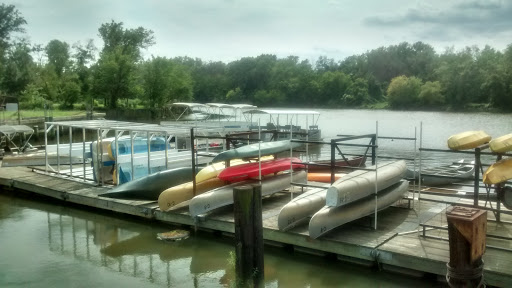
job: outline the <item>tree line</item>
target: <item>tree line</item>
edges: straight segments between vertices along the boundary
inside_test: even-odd
[[[243,58],[227,63],[219,61],[204,61],[198,58],[182,57],[167,58],[159,56],[143,57],[143,51],[155,43],[153,31],[140,27],[127,29],[123,22],[102,23],[97,32],[104,43],[99,50],[92,41],[70,44],[55,38],[45,45],[31,43],[23,37],[13,37],[24,33],[27,22],[14,5],[0,4],[0,96],[15,97],[23,108],[40,108],[50,104],[63,108],[102,106],[110,109],[141,107],[160,109],[174,102],[201,102],[244,103],[260,106],[345,108],[354,107],[403,109],[464,110],[475,108],[512,111],[512,43],[503,52],[486,45],[483,49],[473,46],[457,51],[451,47],[438,54],[431,45],[421,42],[411,44],[406,42],[375,49],[337,61],[326,57],[319,57],[313,64],[296,56],[281,58],[268,54]]]

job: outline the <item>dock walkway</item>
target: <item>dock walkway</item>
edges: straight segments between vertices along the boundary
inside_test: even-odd
[[[378,214],[378,230],[373,230],[370,217],[363,218],[345,225],[318,239],[310,239],[306,223],[286,232],[277,230],[277,216],[281,207],[290,200],[290,192],[281,192],[263,199],[263,213],[264,237],[266,244],[292,247],[297,251],[319,255],[335,255],[338,259],[365,265],[377,265],[383,269],[403,273],[418,275],[429,273],[443,277],[446,273],[446,264],[449,260],[449,242],[441,238],[447,238],[447,231],[440,229],[427,229],[425,238],[419,223],[436,226],[447,226],[445,211],[450,204],[435,202],[440,200],[472,204],[466,199],[443,196],[422,195],[422,201],[415,201],[415,208],[408,207],[408,201],[404,200]],[[189,215],[187,207],[168,212],[161,212],[156,201],[133,201],[107,198],[97,196],[112,188],[100,187],[59,176],[47,175],[26,167],[2,167],[0,171],[0,190],[20,190],[90,207],[141,217],[149,220],[181,225],[195,226],[200,229],[212,230],[227,234],[234,234],[234,223],[232,207],[220,209],[204,217],[194,219]],[[512,241],[487,237],[488,247],[484,256],[484,277],[488,285],[500,287],[512,287]],[[501,214],[501,222],[496,222],[492,212],[488,212],[488,234],[501,237],[512,237],[512,216]]]

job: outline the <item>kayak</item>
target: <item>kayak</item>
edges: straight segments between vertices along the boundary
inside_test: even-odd
[[[236,187],[246,185],[254,185],[260,183],[256,180],[245,180],[247,181],[238,182],[215,189],[203,194],[195,196],[189,203],[189,212],[192,217],[207,213],[218,208],[233,204],[233,189]],[[305,171],[302,170],[291,173],[293,174],[285,173],[274,176],[268,176],[261,180],[261,195],[264,196],[279,192],[290,187],[292,179],[296,183],[305,183],[307,176]]]
[[[307,179],[310,181],[326,183],[331,183],[331,173],[308,173]],[[342,177],[343,176],[348,174],[340,173],[336,173],[335,176],[335,181]]]
[[[295,148],[296,148],[302,145],[302,143],[294,142],[289,141],[291,140],[280,140],[282,141],[277,141],[258,143],[252,144],[229,150],[221,152],[213,158],[212,163],[234,159],[254,158],[255,157],[275,154]]]
[[[296,164],[291,162],[303,162],[297,158],[283,158],[281,159],[271,160],[259,162],[248,163],[225,168],[224,170],[219,173],[218,178],[219,178],[225,181],[233,182],[237,182],[245,180],[251,178],[256,178],[260,176],[260,172],[262,176],[287,170],[293,169],[304,168],[304,164]]]
[[[161,211],[167,211],[175,206],[191,199],[195,196],[193,190],[193,182],[188,182],[166,189],[160,194],[158,198],[158,204]],[[226,184],[223,180],[216,178],[212,178],[196,184],[196,195],[204,193],[219,187],[225,186]]]
[[[219,174],[222,171],[226,168],[225,166],[225,162],[216,162],[218,163],[211,164],[207,166],[200,170],[198,174],[196,176],[196,182],[198,183],[212,178],[216,178]],[[230,160],[230,166],[234,166],[246,163],[248,162],[240,159],[232,159],[234,160]],[[264,156],[259,160],[264,161],[274,159],[273,156]]]
[[[481,131],[467,131],[461,133],[450,136],[447,142],[449,148],[453,150],[463,150],[472,149],[480,146],[489,142],[493,138],[486,133],[487,132]]]
[[[166,189],[192,180],[193,175],[191,167],[182,167],[163,171],[148,175],[120,185],[105,193],[98,195],[103,197],[129,199],[158,200],[160,193]]]

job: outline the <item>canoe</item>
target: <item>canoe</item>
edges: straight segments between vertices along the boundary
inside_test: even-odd
[[[499,161],[491,165],[486,171],[483,175],[483,183],[488,184],[496,184],[512,179],[512,158],[508,158]]]
[[[158,204],[161,211],[167,211],[175,206],[191,199],[195,196],[193,193],[193,182],[191,181],[166,189],[160,194],[158,198]],[[196,183],[196,195],[198,195],[214,189],[220,187],[227,185],[224,181],[218,178],[212,178],[202,182]]]
[[[292,200],[282,207],[278,215],[278,229],[284,231],[291,229],[306,220],[325,206],[326,192],[327,188],[331,185],[325,185],[325,188],[315,188],[305,192]]]
[[[405,176],[406,168],[406,162],[400,159],[399,161],[389,162],[378,164],[377,173],[377,178],[374,171],[357,170],[346,175],[335,182],[328,188],[326,198],[326,206],[333,207],[344,205],[375,193],[376,183],[378,191],[386,188],[396,183]],[[371,169],[375,169],[375,165],[368,168]]]
[[[375,209],[375,198],[373,195],[345,205],[337,207],[325,207],[313,215],[309,223],[309,236],[314,239],[315,239],[336,228],[344,224],[374,213]],[[377,210],[383,210],[402,198],[407,191],[409,186],[408,181],[401,181],[389,187],[378,192]]]
[[[281,140],[283,141],[278,141],[258,143],[252,144],[229,150],[221,152],[213,158],[212,163],[234,159],[240,158],[238,159],[251,158],[260,156],[270,155],[296,148],[302,145],[302,143],[292,142],[289,140]]]
[[[221,171],[225,169],[225,162],[219,162],[207,166],[200,170],[198,174],[196,176],[196,181],[197,183],[208,180],[208,179],[215,178],[218,176]],[[234,160],[230,160],[230,166],[234,166],[242,164],[247,162],[240,159],[232,159]],[[274,159],[273,156],[264,156],[259,160],[264,161]]]
[[[187,182],[192,181],[193,176],[191,167],[183,167],[172,169],[159,172],[122,184],[105,193],[98,195],[100,196],[112,198],[135,199],[154,200],[154,201],[158,200],[160,193],[168,188]]]
[[[491,140],[489,143],[490,148],[493,152],[498,153],[505,153],[511,151],[512,151],[512,134],[508,134]]]
[[[308,175],[307,177],[308,181],[318,182],[327,183],[331,183],[331,173],[309,173],[308,171]],[[348,174],[340,173],[336,173],[335,176],[335,181],[342,177],[343,176]]]
[[[350,158],[342,159],[337,159],[335,160],[335,164],[336,166],[347,167],[347,166],[354,167],[364,167],[365,165],[366,160],[366,156],[355,156]],[[308,165],[308,171],[322,171],[329,170],[331,166],[324,166]],[[327,160],[319,160],[310,162],[310,164],[314,164],[331,165],[331,160],[329,159],[325,159]]]
[[[493,138],[486,133],[487,132],[481,131],[467,131],[461,133],[450,136],[447,142],[449,148],[453,150],[463,150],[472,149],[480,146],[489,142]]]
[[[261,172],[262,177],[269,174],[276,173],[282,171],[293,169],[303,168],[305,166],[302,164],[296,164],[291,162],[303,162],[297,158],[283,158],[281,159],[271,160],[259,162],[247,163],[226,168],[218,174],[218,178],[219,178],[225,181],[234,182],[239,182],[251,178],[258,178]]]
[[[130,155],[132,152],[132,141],[130,136],[124,136],[117,139],[117,148],[120,155]],[[133,153],[143,153],[148,152],[148,144],[147,137],[134,137],[133,142]],[[157,136],[150,138],[150,151],[164,151],[166,146],[166,141],[165,137],[160,137]],[[109,143],[107,151],[109,156],[114,161],[116,154],[116,143],[115,138]],[[170,149],[170,146],[167,148]]]
[[[258,180],[248,180],[236,183],[221,187],[200,195],[193,197],[189,204],[189,211],[191,216],[195,217],[199,215],[204,214],[218,208],[229,205],[233,203],[233,188],[244,185],[257,184]],[[269,195],[281,191],[290,187],[291,177],[295,183],[305,183],[307,176],[305,171],[297,171],[292,173],[292,177],[289,173],[285,173],[278,175],[265,177],[261,182],[261,189],[262,196]]]
[[[474,162],[466,162],[462,159],[461,161],[455,162],[450,165],[444,165],[437,167],[426,168],[421,170],[422,176],[422,185],[429,186],[435,186],[448,185],[457,182],[464,181],[464,179],[471,179],[474,175]]]

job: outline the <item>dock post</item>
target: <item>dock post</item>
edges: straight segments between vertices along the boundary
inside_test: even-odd
[[[476,149],[475,147],[475,161],[474,165],[475,169],[474,176],[474,204],[473,202],[474,207],[478,207],[479,195],[479,186],[480,176],[481,162],[480,158],[481,154],[481,150],[478,146]]]
[[[447,265],[447,270],[446,279],[450,287],[485,287],[483,273],[483,262],[482,257],[485,251],[486,243],[487,211],[478,209],[458,206],[453,206],[448,208],[446,212],[448,225],[449,245],[450,261]]]
[[[261,185],[244,185],[233,188],[235,233],[235,250],[236,258],[235,262],[236,280],[237,287],[263,287],[264,281],[264,259],[263,236],[261,202]]]

